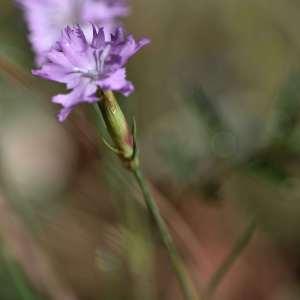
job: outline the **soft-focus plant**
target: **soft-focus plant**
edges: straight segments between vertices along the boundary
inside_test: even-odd
[[[126,34],[116,21],[117,17],[123,16],[128,13],[128,8],[123,1],[94,1],[90,0],[84,1],[65,1],[51,0],[43,2],[36,0],[17,0],[22,4],[30,31],[30,39],[36,54],[36,60],[40,67],[32,73],[40,77],[65,84],[70,91],[68,94],[58,95],[53,98],[53,102],[63,106],[57,118],[62,122],[79,103],[94,103],[95,109],[99,114],[99,118],[103,118],[114,145],[108,147],[119,156],[126,167],[132,172],[143,193],[146,204],[156,224],[163,242],[169,254],[175,272],[177,276],[186,299],[196,299],[197,297],[189,277],[173,243],[171,236],[146,183],[140,168],[138,151],[136,143],[135,130],[131,132],[124,115],[113,93],[115,91],[127,96],[133,92],[134,88],[133,84],[126,80],[126,73],[125,66],[130,58],[150,41],[145,38],[137,41],[130,35]]]
[[[120,26],[119,18],[129,15],[129,8],[125,0],[16,0],[23,10],[29,29],[29,38],[36,56],[38,68],[34,70],[33,74],[45,79],[65,84],[70,93],[53,96],[52,101],[63,106],[58,115],[59,121],[63,122],[76,106],[83,103],[92,103],[99,119],[103,119],[112,141],[112,146],[105,139],[104,141],[111,151],[119,156],[124,166],[131,172],[140,188],[149,212],[154,220],[161,238],[167,250],[174,270],[176,274],[186,300],[198,299],[197,293],[173,242],[167,226],[162,217],[141,170],[140,165],[139,153],[136,138],[136,126],[135,121],[131,130],[115,96],[114,91],[128,97],[134,90],[133,84],[126,79],[126,71],[125,67],[129,59],[133,56],[143,47],[149,43],[149,39],[143,38],[137,41]],[[212,277],[206,292],[207,297],[212,296],[220,282],[249,241],[255,229],[256,225],[253,220],[243,234],[228,257]]]
[[[156,224],[162,239],[167,250],[186,299],[196,299],[196,295],[183,264],[180,258],[164,221],[161,216],[140,169],[138,152],[136,141],[135,132],[131,133],[125,117],[112,91],[118,91],[127,97],[134,89],[133,84],[126,80],[125,65],[130,57],[134,55],[140,48],[149,43],[148,39],[144,38],[137,42],[131,35],[126,35],[122,28],[118,28],[109,39],[105,37],[103,28],[98,28],[94,25],[90,27],[92,34],[86,35],[78,24],[74,28],[68,27],[63,31],[61,38],[49,52],[46,57],[46,61],[39,70],[34,70],[34,74],[43,78],[64,83],[72,91],[68,94],[55,96],[52,101],[60,104],[64,107],[59,114],[59,120],[64,121],[73,108],[82,102],[95,103],[95,109],[104,120],[113,142],[114,146],[109,146],[122,160],[135,177],[143,193],[146,204]],[[90,40],[87,36],[93,36]]]
[[[45,0],[16,0],[18,4],[22,7],[29,30],[29,38],[36,56],[36,60],[38,64],[45,62],[47,53],[59,38],[62,30],[68,25],[82,24],[83,31],[87,28],[89,23],[92,23],[102,27],[107,36],[118,26],[120,17],[127,16],[129,13],[129,9],[126,0]]]

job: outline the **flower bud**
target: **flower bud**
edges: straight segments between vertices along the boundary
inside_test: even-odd
[[[109,133],[113,141],[116,148],[117,152],[122,160],[128,163],[130,168],[132,163],[136,163],[137,161],[135,150],[135,144],[134,137],[132,133],[129,128],[128,124],[124,115],[112,91],[107,91],[102,93],[102,98],[99,103],[104,120]]]

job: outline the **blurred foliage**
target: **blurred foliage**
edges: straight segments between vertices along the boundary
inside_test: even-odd
[[[255,0],[200,1],[158,0],[132,0],[132,16],[125,21],[127,28],[137,36],[150,36],[152,44],[129,63],[128,77],[135,83],[136,91],[129,99],[119,98],[129,120],[133,116],[137,119],[143,166],[157,191],[171,209],[169,219],[180,219],[172,231],[191,271],[201,287],[223,257],[240,228],[254,213],[259,221],[259,233],[253,245],[229,277],[220,293],[223,299],[298,299],[300,267],[299,239],[300,217],[299,193],[300,141],[299,111],[300,103],[300,37],[298,30],[300,23],[300,2],[292,0],[263,1]],[[84,105],[75,111],[65,124],[58,124],[54,116],[58,108],[49,101],[54,92],[65,88],[32,77],[33,57],[26,36],[27,30],[21,13],[12,0],[1,0],[0,15],[0,140],[0,175],[1,190],[49,259],[62,282],[72,289],[79,299],[180,299],[164,253],[149,220],[132,181],[101,143],[89,108]],[[0,299],[34,299],[38,299],[19,267],[1,255],[0,264]],[[20,295],[10,269],[17,275],[19,284],[29,293],[27,298]],[[181,242],[186,233],[182,228],[182,221],[190,230],[189,235],[197,239]],[[257,270],[261,270],[261,275],[257,278]],[[205,267],[210,261],[211,267]]]
[[[1,286],[0,284],[1,296],[3,299],[20,300],[37,300],[41,299],[35,292],[31,287],[25,275],[20,268],[17,263],[12,260],[6,252],[5,249],[2,248],[0,252],[0,278]]]

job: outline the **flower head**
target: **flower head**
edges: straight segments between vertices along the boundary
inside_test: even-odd
[[[71,90],[69,94],[58,95],[53,98],[53,102],[63,106],[59,114],[59,120],[63,121],[77,104],[86,102],[90,104],[99,100],[96,94],[98,89],[105,91],[118,91],[127,97],[134,89],[132,83],[126,80],[126,75],[125,66],[129,59],[144,46],[150,42],[145,38],[137,41],[130,35],[126,35],[121,27],[117,28],[109,39],[105,36],[103,28],[99,28],[94,25],[89,26],[90,33],[86,35],[78,24],[77,26],[64,29],[62,33],[61,38],[51,50],[47,53],[47,60],[39,70],[33,71],[33,74],[50,80],[66,84],[67,88]]]
[[[33,48],[36,54],[36,60],[38,64],[43,63],[47,52],[59,38],[61,30],[65,28],[68,25],[82,24],[84,30],[87,23],[92,23],[105,28],[105,34],[109,35],[118,25],[118,18],[124,16],[128,15],[129,11],[126,0],[16,0],[23,8],[30,32],[29,37]]]

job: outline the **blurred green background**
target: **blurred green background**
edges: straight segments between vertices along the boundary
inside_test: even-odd
[[[293,0],[229,0],[225,1],[131,0],[132,14],[125,21],[126,27],[138,37],[151,37],[151,44],[130,62],[127,75],[136,85],[136,92],[129,98],[118,97],[130,120],[134,116],[137,121],[143,166],[176,242],[195,281],[201,290],[232,247],[233,242],[253,216],[257,217],[258,228],[252,241],[218,288],[215,299],[254,299],[291,300],[300,298],[300,125],[299,121],[300,73],[300,2]],[[27,30],[20,11],[12,1],[0,0],[0,250],[0,300],[25,299],[85,300],[102,299],[181,299],[176,280],[170,269],[167,256],[148,217],[135,184],[101,142],[95,128],[95,121],[89,107],[84,105],[75,111],[65,124],[59,124],[54,117],[59,108],[50,102],[51,96],[64,88],[32,77],[31,70],[34,66],[32,51],[26,37]]]

